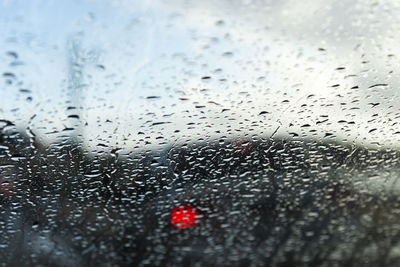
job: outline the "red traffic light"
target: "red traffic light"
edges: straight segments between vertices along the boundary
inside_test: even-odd
[[[190,206],[180,206],[174,208],[171,213],[171,221],[174,227],[179,228],[183,228],[192,227],[198,224],[199,219],[198,214],[199,216],[199,212],[194,208]]]

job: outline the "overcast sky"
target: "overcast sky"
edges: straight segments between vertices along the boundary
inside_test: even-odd
[[[231,1],[113,1],[0,1],[0,70],[4,73],[12,73],[16,76],[4,75],[0,90],[0,118],[14,121],[21,129],[30,128],[42,142],[51,143],[66,135],[76,135],[90,151],[109,150],[118,147],[127,151],[203,139],[207,140],[226,136],[231,138],[247,135],[303,138],[326,139],[366,146],[400,147],[400,134],[394,134],[398,131],[399,113],[397,88],[398,54],[398,18],[391,16],[398,8],[395,3],[361,5],[353,1]]]

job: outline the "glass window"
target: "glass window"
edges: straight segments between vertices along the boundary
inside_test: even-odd
[[[16,1],[0,0],[0,266],[303,266],[400,266],[400,141],[399,50],[399,3],[395,1],[259,0],[186,1],[182,0],[108,1]]]

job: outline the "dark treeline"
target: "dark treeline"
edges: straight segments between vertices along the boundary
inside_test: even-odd
[[[152,151],[131,153],[122,157],[114,149],[108,154],[88,155],[77,141],[68,137],[59,142],[46,147],[16,130],[11,122],[2,129],[0,137],[1,194],[0,237],[1,257],[6,265],[91,265],[95,264],[136,265],[194,265],[199,262],[209,266],[244,265],[293,266],[311,265],[394,266],[400,263],[398,255],[400,204],[395,185],[398,176],[400,153],[392,150],[373,150],[359,147],[313,141],[295,140],[222,140],[169,147],[160,152]],[[198,226],[188,229],[175,229],[169,221],[170,211],[177,205],[191,205],[199,209],[201,216]]]

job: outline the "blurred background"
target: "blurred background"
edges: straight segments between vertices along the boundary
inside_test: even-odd
[[[3,266],[179,265],[196,266],[395,266],[400,264],[399,228],[399,184],[400,113],[398,85],[399,57],[399,3],[395,1],[182,1],[24,1],[0,0],[0,256]],[[175,229],[170,221],[171,210],[182,205],[188,205],[199,210],[198,223],[186,229]]]

